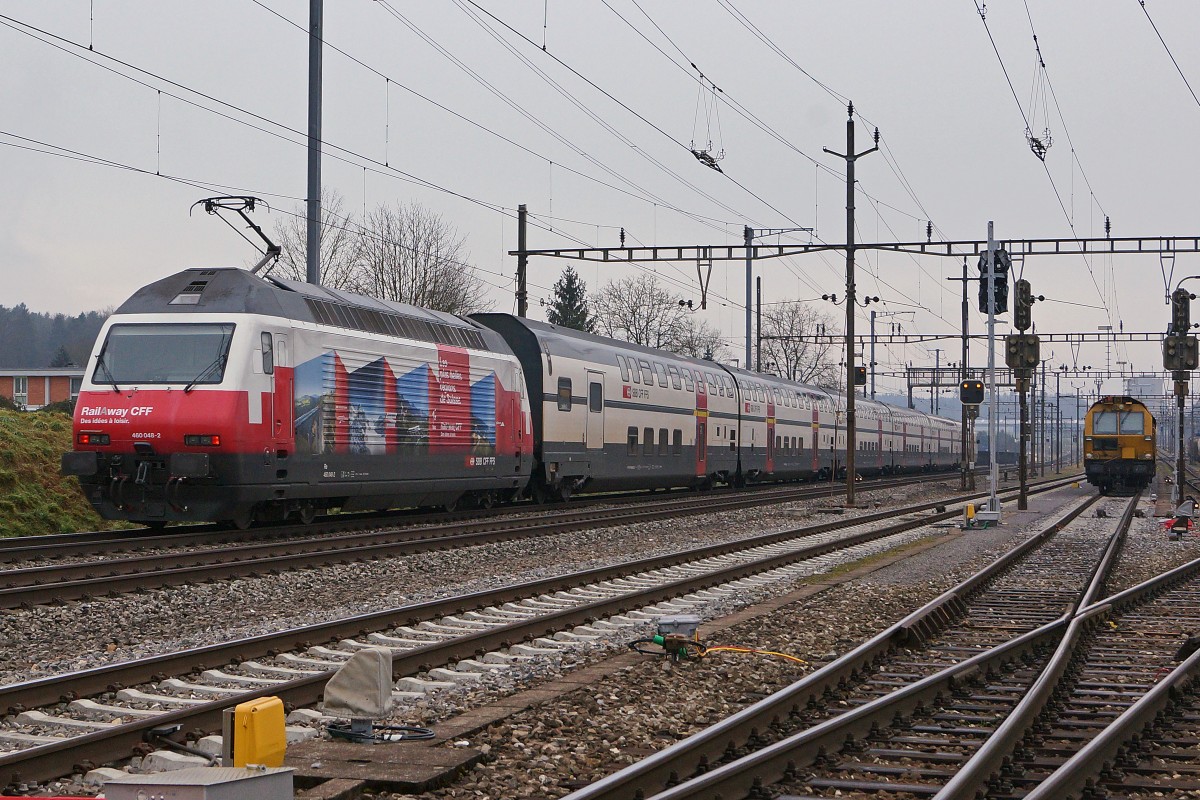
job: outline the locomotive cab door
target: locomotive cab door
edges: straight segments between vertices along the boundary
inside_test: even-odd
[[[277,456],[286,457],[290,452],[293,435],[292,426],[293,402],[293,375],[289,357],[289,338],[286,334],[263,331],[260,337],[263,370],[270,378],[270,423],[271,437]]]
[[[604,374],[600,372],[588,371],[588,407],[585,434],[587,450],[602,450],[604,445]]]

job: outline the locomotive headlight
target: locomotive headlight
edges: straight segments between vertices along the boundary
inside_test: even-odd
[[[206,434],[202,435],[192,434],[184,435],[184,444],[187,446],[221,446],[220,436],[216,434]]]
[[[107,434],[93,433],[80,433],[77,437],[78,444],[85,445],[108,445],[110,442],[110,436]]]

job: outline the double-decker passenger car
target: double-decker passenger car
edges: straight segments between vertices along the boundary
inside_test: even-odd
[[[1085,471],[1088,482],[1098,487],[1101,494],[1132,494],[1147,487],[1156,472],[1156,421],[1146,406],[1136,399],[1128,396],[1108,396],[1102,398],[1088,409],[1084,424],[1084,447]]]

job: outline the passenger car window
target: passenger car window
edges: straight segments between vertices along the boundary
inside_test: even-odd
[[[602,412],[603,408],[603,387],[601,383],[592,381],[589,385],[589,410],[594,413]]]
[[[626,382],[630,380],[630,370],[628,360],[623,356],[617,353],[616,360],[621,372],[621,379]]]
[[[667,374],[665,366],[659,362],[654,362],[653,367],[658,379],[659,386],[665,388],[668,386],[667,379]]]
[[[643,428],[643,455],[654,455],[654,428]]]
[[[570,411],[572,406],[572,382],[570,378],[558,378],[557,405],[559,411]]]
[[[680,371],[678,367],[674,365],[668,365],[667,370],[671,380],[672,388],[676,390],[681,389],[681,380]]]
[[[658,440],[658,455],[667,455],[669,446],[668,429],[662,428],[658,431],[659,442]]]
[[[675,429],[673,432],[673,454],[677,456],[682,454],[682,429]]]
[[[643,383],[648,386],[652,386],[654,383],[654,371],[649,361],[645,359],[639,359],[638,364],[641,370]]]
[[[637,455],[638,451],[638,429],[635,427],[629,427],[627,430],[627,439],[628,455]]]
[[[695,392],[695,384],[690,369],[686,367],[680,368],[686,392]]]

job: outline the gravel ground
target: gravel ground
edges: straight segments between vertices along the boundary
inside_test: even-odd
[[[0,683],[11,683],[196,646],[458,594],[480,591],[512,583],[713,543],[734,540],[762,532],[829,520],[815,510],[836,505],[837,499],[823,499],[571,533],[550,537],[399,558],[322,567],[277,575],[167,589],[79,603],[0,613]],[[953,494],[956,478],[942,483],[860,493],[863,504],[898,506]]]
[[[676,665],[652,658],[610,676],[604,686],[584,688],[539,707],[517,714],[473,737],[469,744],[485,751],[489,758],[452,786],[418,796],[423,800],[459,798],[557,798],[693,733],[801,677],[811,669],[783,660],[724,654]],[[791,653],[812,661],[827,661],[848,650],[981,567],[1073,505],[1091,490],[1081,489],[1031,497],[1029,513],[1006,509],[1006,524],[998,529],[970,532],[837,588],[721,632],[721,641]],[[1160,571],[1200,556],[1200,535],[1183,542],[1168,542],[1153,518],[1139,520],[1130,534],[1114,583],[1121,589]],[[504,690],[494,687],[477,687],[452,695],[434,695],[416,707],[407,707],[397,721],[427,723],[442,719]],[[540,664],[538,677],[513,674],[503,677],[509,687],[525,686],[599,657],[604,649],[598,644],[564,657],[558,664]],[[1085,524],[1102,507],[1110,517],[1119,515],[1126,501],[1108,498],[1088,511],[1076,525]],[[388,800],[407,800],[411,795],[381,794]],[[795,587],[778,585],[772,589],[778,594]]]

